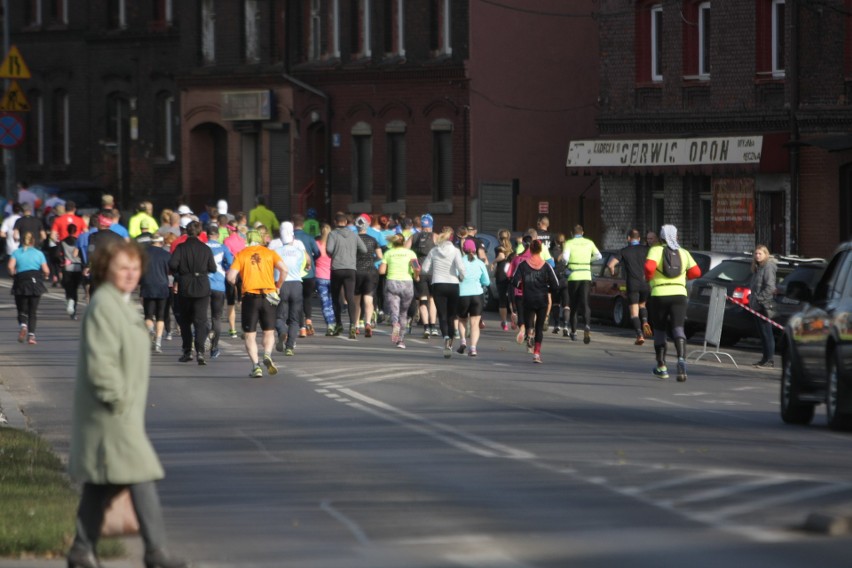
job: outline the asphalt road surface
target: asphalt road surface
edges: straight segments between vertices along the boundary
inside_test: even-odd
[[[385,325],[370,339],[312,337],[298,341],[295,358],[276,354],[280,374],[251,380],[241,340],[222,339],[223,356],[204,367],[179,362],[179,338],[164,344],[164,354],[154,356],[148,416],[149,433],[168,473],[160,488],[174,551],[205,567],[479,567],[500,568],[590,566],[598,567],[850,566],[851,537],[816,535],[801,528],[810,512],[852,515],[852,436],[829,432],[822,413],[808,429],[783,425],[778,414],[778,372],[750,368],[757,352],[732,351],[742,368],[705,362],[690,365],[686,384],[652,377],[653,347],[633,345],[627,331],[598,326],[589,346],[547,333],[540,366],[498,326],[491,312],[476,358],[455,354],[445,361],[436,340],[409,339],[407,351],[393,348]],[[54,289],[42,304],[37,347],[17,344],[12,296],[0,304],[0,400],[6,408],[12,400],[22,408],[30,425],[67,453],[78,324],[64,315],[61,293]]]

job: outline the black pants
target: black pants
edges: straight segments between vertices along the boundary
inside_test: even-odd
[[[534,343],[540,345],[543,340],[543,330],[546,323],[547,315],[547,306],[537,307],[524,306],[524,309],[526,333],[528,337],[533,335],[534,329]]]
[[[662,346],[666,344],[666,336],[668,328],[672,330],[672,336],[676,339],[681,338],[685,339],[684,323],[686,315],[688,299],[686,295],[673,295],[671,296],[652,296],[648,303],[649,314],[654,333],[654,346]]]
[[[179,305],[180,313],[178,320],[181,332],[182,348],[184,353],[189,353],[193,346],[193,326],[195,330],[194,343],[198,356],[203,356],[205,343],[208,331],[207,322],[207,314],[210,304],[210,295],[198,298],[190,298],[179,295],[176,299]]]
[[[211,326],[212,334],[211,345],[211,349],[217,348],[221,331],[221,320],[225,304],[226,296],[224,291],[211,291],[210,302]]]
[[[15,300],[17,311],[18,323],[27,326],[29,333],[35,333],[37,322],[37,311],[40,300],[40,296],[20,295],[16,295]]]
[[[305,320],[309,320],[312,319],[312,298],[316,288],[316,278],[303,278],[302,283],[302,294],[303,314],[301,324],[306,324]]]
[[[572,333],[576,332],[578,319],[581,308],[586,328],[590,326],[591,316],[591,312],[589,303],[590,281],[586,280],[580,281],[567,281],[567,287],[569,296],[570,318],[570,324]]]
[[[76,306],[78,299],[78,292],[82,279],[82,272],[73,272],[63,271],[62,278],[62,285],[65,292],[65,296],[66,300],[73,300]]]
[[[355,316],[356,307],[354,293],[356,278],[356,270],[352,269],[339,269],[331,271],[331,285],[332,303],[336,325],[342,326],[342,309],[340,295],[342,288],[348,307],[350,326],[356,325]]]
[[[458,311],[459,289],[459,284],[442,283],[432,284],[432,294],[436,307],[441,333],[444,338],[454,338],[455,323]]]

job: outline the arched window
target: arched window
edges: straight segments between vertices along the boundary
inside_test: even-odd
[[[433,135],[433,170],[432,182],[433,198],[434,202],[451,201],[453,194],[452,157],[453,149],[452,142],[453,126],[452,122],[446,119],[439,119],[432,122],[431,128]]]
[[[158,94],[156,99],[157,127],[157,133],[156,146],[157,156],[168,161],[173,161],[176,159],[175,152],[175,98],[169,91],[163,91]]]
[[[52,102],[51,125],[51,153],[52,163],[56,165],[70,165],[70,128],[69,97],[68,93],[62,89],[58,89],[53,92]]]
[[[358,203],[370,201],[372,194],[372,129],[367,123],[359,122],[352,129],[352,173],[351,177],[353,201]]]

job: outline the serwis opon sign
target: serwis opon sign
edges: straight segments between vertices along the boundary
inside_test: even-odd
[[[690,138],[680,139],[610,140],[588,140],[574,141],[570,143],[566,167],[623,167],[646,166],[682,166],[728,164],[759,164],[762,150],[762,136],[745,136],[739,137]]]

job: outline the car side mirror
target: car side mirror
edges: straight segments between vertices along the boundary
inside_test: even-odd
[[[812,298],[812,294],[806,283],[799,281],[791,282],[787,287],[787,297],[792,300],[796,300],[802,302],[810,302]]]

